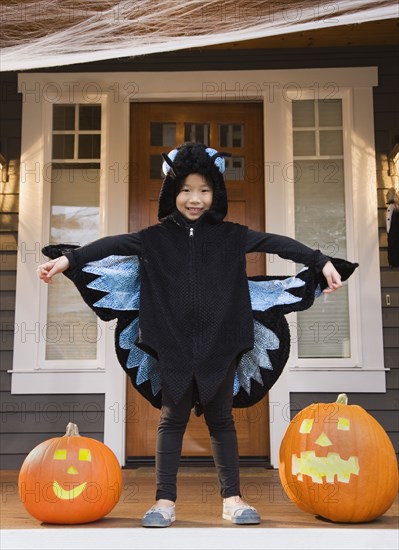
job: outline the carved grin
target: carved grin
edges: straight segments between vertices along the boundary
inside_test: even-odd
[[[53,490],[55,494],[59,499],[66,500],[72,500],[80,495],[83,491],[87,484],[87,481],[77,486],[70,490],[63,489],[56,480],[53,483]]]
[[[346,460],[341,458],[338,453],[330,452],[326,457],[317,457],[314,451],[305,451],[300,453],[300,458],[296,455],[292,455],[292,473],[297,476],[299,481],[303,481],[303,475],[307,475],[311,477],[313,482],[319,483],[323,483],[323,476],[327,483],[333,483],[336,475],[339,482],[349,483],[351,474],[359,475],[359,464],[358,457],[352,456]]]

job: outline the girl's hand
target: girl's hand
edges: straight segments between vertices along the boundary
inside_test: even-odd
[[[336,290],[342,286],[341,277],[337,270],[335,268],[331,261],[328,261],[323,268],[322,272],[326,279],[329,288],[324,289],[322,293],[330,293]]]
[[[40,265],[37,269],[38,277],[46,283],[50,284],[53,282],[52,279],[53,276],[66,270],[70,266],[69,261],[66,256],[61,256],[61,257],[51,260],[45,263]]]

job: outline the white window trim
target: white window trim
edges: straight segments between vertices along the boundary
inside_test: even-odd
[[[76,103],[90,96],[93,101],[103,100],[104,138],[102,142],[103,173],[101,183],[101,226],[104,234],[114,234],[128,231],[128,190],[127,171],[129,160],[129,101],[262,101],[264,106],[266,229],[271,232],[293,236],[293,187],[270,180],[270,167],[274,165],[283,169],[293,160],[291,137],[288,132],[292,123],[290,102],[294,92],[318,94],[336,89],[344,94],[349,110],[344,112],[346,123],[351,120],[352,193],[347,198],[347,207],[353,211],[353,250],[348,249],[348,258],[359,262],[361,267],[349,281],[350,291],[358,294],[359,337],[359,365],[319,367],[302,366],[298,368],[292,352],[286,370],[269,393],[271,456],[272,465],[277,465],[279,444],[289,421],[288,414],[291,391],[334,391],[385,392],[383,356],[375,167],[372,88],[377,85],[377,69],[373,67],[352,68],[280,70],[154,73],[19,73],[19,89],[23,97],[20,215],[17,279],[16,329],[12,378],[12,393],[105,393],[105,441],[124,464],[124,438],[125,376],[115,357],[112,330],[104,331],[103,368],[89,369],[75,368],[69,371],[57,368],[50,371],[37,368],[37,343],[33,340],[22,343],[20,326],[34,327],[40,317],[40,296],[44,291],[34,271],[42,259],[39,254],[43,241],[42,217],[45,207],[42,167],[49,161],[50,137],[48,113],[52,103]],[[277,257],[268,258],[268,274],[288,273],[286,262]],[[363,231],[366,218],[368,231]]]

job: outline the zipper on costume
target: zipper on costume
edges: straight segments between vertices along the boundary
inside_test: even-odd
[[[196,357],[198,350],[198,344],[197,340],[198,336],[198,321],[197,316],[198,314],[196,310],[198,306],[197,285],[197,279],[195,265],[194,227],[189,227],[189,244],[190,272],[189,276],[191,291],[191,299],[195,309],[193,318],[192,327],[192,341],[194,357]]]

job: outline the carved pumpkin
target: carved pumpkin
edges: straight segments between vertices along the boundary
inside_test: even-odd
[[[325,404],[321,403],[310,405],[297,414],[288,426],[280,447],[279,472],[283,487],[288,497],[302,510],[338,522],[346,522],[357,523],[370,521],[380,516],[389,509],[396,497],[398,488],[398,464],[393,446],[388,436],[379,423],[360,406],[347,404],[347,396],[341,393],[336,403]]]
[[[80,436],[76,424],[69,423],[64,436],[47,440],[38,445],[28,454],[20,470],[18,481],[20,499],[29,513],[38,520],[49,523],[72,524],[91,522],[99,519],[109,513],[119,500],[122,488],[122,476],[119,463],[112,450],[102,443],[91,438]]]

